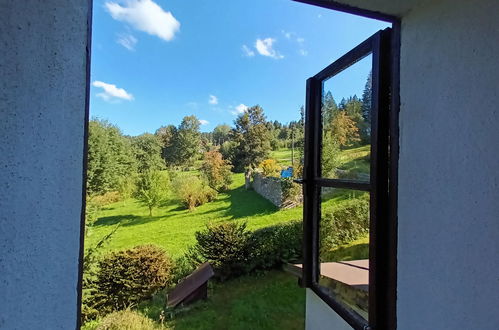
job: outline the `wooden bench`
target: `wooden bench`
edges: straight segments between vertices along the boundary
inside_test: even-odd
[[[186,305],[202,299],[207,299],[207,285],[210,278],[214,276],[214,272],[213,269],[209,263],[203,263],[191,274],[185,278],[172,290],[168,296],[167,303],[167,307],[176,307],[180,305]]]

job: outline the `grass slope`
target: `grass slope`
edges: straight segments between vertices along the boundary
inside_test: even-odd
[[[274,224],[302,218],[302,207],[280,211],[268,201],[253,191],[244,189],[244,174],[233,174],[234,182],[230,191],[219,195],[215,201],[200,206],[191,212],[181,207],[178,202],[172,200],[162,207],[153,210],[153,216],[149,217],[147,207],[132,199],[125,203],[119,202],[105,207],[100,213],[98,219],[90,229],[85,241],[87,247],[95,245],[101,237],[108,233],[119,223],[120,227],[116,232],[107,246],[105,250],[114,250],[132,247],[136,245],[150,243],[156,244],[164,248],[171,257],[179,257],[186,251],[187,247],[195,243],[194,233],[205,228],[206,224],[228,221],[247,221],[249,229],[256,229]]]

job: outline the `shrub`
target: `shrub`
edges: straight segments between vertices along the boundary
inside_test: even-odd
[[[95,330],[150,330],[159,329],[152,320],[141,314],[137,312],[126,309],[126,310],[114,312],[106,316],[101,320]]]
[[[118,180],[118,190],[125,204],[127,199],[131,198],[136,192],[137,186],[136,188],[137,178],[138,180],[136,173],[129,175],[121,177]]]
[[[260,163],[259,168],[261,168],[264,176],[269,176],[278,177],[280,173],[281,167],[276,163],[278,162],[274,159],[266,159]]]
[[[228,160],[223,159],[222,154],[217,150],[213,150],[205,153],[204,156],[204,160],[202,165],[201,170],[207,179],[209,186],[213,189],[220,191],[224,191],[228,190],[232,180],[231,170],[232,166]]]
[[[269,269],[280,265],[283,263],[299,260],[302,254],[302,240],[303,226],[302,221],[293,221],[259,229],[255,231],[251,234],[251,245],[254,247],[252,251],[252,268],[261,269]]]
[[[98,269],[98,262],[100,253],[103,248],[110,240],[119,227],[118,224],[113,230],[101,238],[95,246],[87,247],[84,252],[83,265],[82,294],[82,303],[81,320],[84,322],[94,319],[101,315],[102,315],[97,308],[97,306],[104,305],[103,296],[99,295],[95,280]]]
[[[85,217],[85,222],[86,226],[92,225],[97,219],[98,215],[102,208],[101,204],[97,203],[94,199],[87,196],[86,200]]]
[[[178,198],[183,205],[190,210],[193,210],[195,207],[211,201],[215,199],[217,195],[217,192],[211,188],[199,178],[195,176],[180,176],[175,179],[174,184]]]
[[[229,222],[215,225],[208,225],[206,230],[195,233],[197,243],[189,251],[189,258],[194,262],[198,263],[208,261],[213,267],[217,277],[223,280],[232,277],[248,273],[251,269],[251,253],[252,249],[250,237],[250,233],[246,229],[246,223]]]
[[[121,197],[118,191],[110,191],[112,192],[107,192],[102,195],[98,195],[93,197],[90,199],[92,203],[101,207],[105,206],[109,204],[115,203],[121,200]]]
[[[112,308],[121,309],[137,303],[152,296],[155,292],[164,287],[171,281],[173,264],[171,260],[162,249],[153,245],[141,245],[131,249],[114,252],[109,254],[99,261],[99,270],[97,274],[96,285],[99,293],[105,297],[104,301],[102,302],[103,308]]]
[[[196,268],[198,266],[198,262],[194,262],[188,256],[184,255],[175,260],[173,269],[172,270],[172,278],[171,282],[172,284],[176,284],[178,283],[187,276],[191,274]]]
[[[280,178],[281,182],[282,200],[281,204],[284,206],[288,205],[295,205],[301,202],[302,196],[302,186],[294,182],[292,178]]]
[[[369,232],[369,200],[366,198],[356,198],[345,201],[333,209],[332,213],[327,214],[322,217],[320,227],[320,250],[321,254],[325,253],[335,247],[350,242],[363,236]]]

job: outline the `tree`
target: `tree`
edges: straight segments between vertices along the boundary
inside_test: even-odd
[[[146,205],[149,209],[149,215],[152,216],[152,211],[154,207],[157,207],[164,203],[167,200],[169,192],[169,182],[168,173],[165,171],[148,171],[141,174],[138,181],[137,198],[142,204]]]
[[[323,125],[325,130],[329,130],[333,119],[336,115],[338,111],[338,106],[335,101],[330,91],[328,91],[323,98],[322,110],[323,120]]]
[[[218,125],[214,128],[213,132],[213,136],[214,144],[219,146],[223,144],[225,142],[229,140],[229,139],[231,128],[229,125],[223,124],[222,125]]]
[[[262,161],[267,158],[271,149],[270,140],[270,132],[266,123],[266,119],[263,110],[260,106],[257,105],[249,108],[235,120],[235,128],[232,132],[232,139],[239,145],[232,160],[236,171],[242,171],[246,169],[254,169]]]
[[[87,171],[87,190],[90,195],[101,194],[118,189],[118,181],[120,177],[136,172],[136,161],[133,155],[131,144],[129,140],[123,136],[119,128],[103,120],[94,119],[89,122],[88,152]]]
[[[352,146],[352,144],[360,140],[359,135],[359,130],[354,120],[344,111],[340,111],[333,119],[332,124],[332,136],[340,147],[347,147]]]
[[[191,165],[200,152],[201,139],[201,135],[199,131],[200,123],[198,119],[193,115],[184,117],[177,130],[177,133],[174,140],[173,151],[173,155],[172,155],[175,165]]]
[[[232,181],[231,170],[232,166],[228,160],[223,159],[222,155],[217,149],[206,152],[204,155],[204,160],[201,169],[207,180],[210,187],[218,191],[223,191],[228,190]]]
[[[177,128],[173,125],[169,125],[167,126],[163,126],[156,130],[155,134],[159,139],[161,143],[162,149],[162,155],[167,165],[174,165],[174,160],[172,156],[174,155],[174,144],[177,133]]]
[[[364,142],[368,143],[370,138],[371,128],[371,119],[372,97],[372,71],[370,71],[368,75],[362,96],[362,104],[361,108],[362,116],[364,120],[364,124],[362,128],[361,127],[361,132],[362,138]]]
[[[159,138],[152,134],[146,133],[139,136],[134,137],[131,139],[135,157],[136,157],[138,167],[138,171],[141,173],[154,170],[159,170],[164,169],[165,163],[161,156],[162,150],[161,142]]]
[[[330,134],[324,134],[323,139],[322,148],[322,152],[321,156],[322,160],[321,164],[322,166],[321,170],[322,172],[321,177],[334,178],[336,177],[335,169],[340,165],[340,160],[339,155],[340,147],[338,141]]]

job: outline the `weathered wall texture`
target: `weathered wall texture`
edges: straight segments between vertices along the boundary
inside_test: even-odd
[[[470,1],[466,0],[445,0],[414,8],[402,21],[399,189],[398,286],[398,329],[497,329],[499,322],[498,306],[499,264],[499,127],[499,0]]]
[[[268,200],[277,207],[281,207],[282,201],[282,192],[280,180],[277,178],[268,177],[264,177],[259,173],[255,173],[253,176],[252,186],[255,191]]]
[[[20,1],[14,0],[0,0],[0,135],[2,139],[0,148],[0,329],[72,329],[76,328],[78,267],[80,236],[80,221],[82,198],[83,148],[84,134],[86,75],[87,17],[90,2],[75,0]]]

